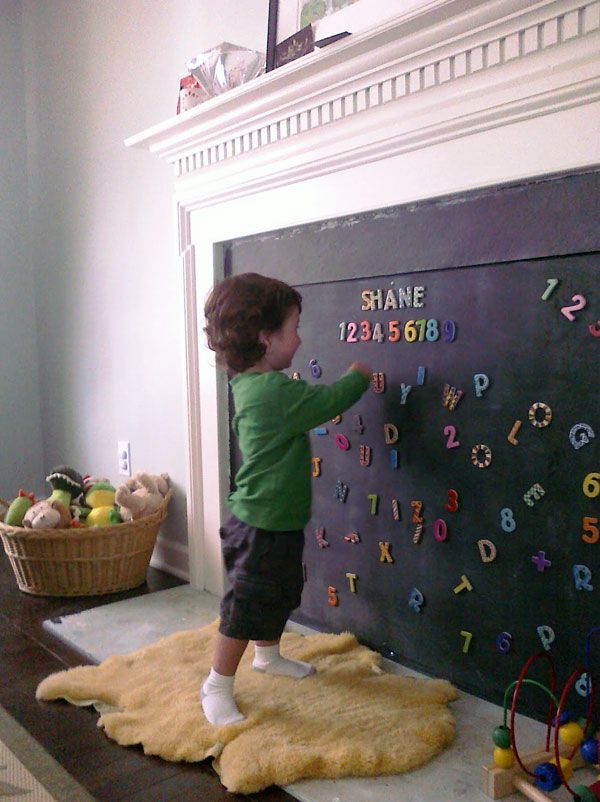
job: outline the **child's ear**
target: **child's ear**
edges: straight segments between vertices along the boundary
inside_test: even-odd
[[[265,331],[261,331],[258,336],[258,342],[262,345],[267,349],[269,348],[271,340],[270,333]]]

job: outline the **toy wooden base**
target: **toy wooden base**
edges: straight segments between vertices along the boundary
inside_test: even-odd
[[[517,791],[522,793],[533,802],[553,802],[553,798],[536,787],[530,777],[524,773],[516,761],[510,769],[499,768],[493,763],[483,766],[483,775],[482,790],[490,799],[501,799]],[[554,758],[554,751],[540,751],[521,755],[521,760],[528,770],[532,771],[534,767],[540,763],[547,762]],[[578,750],[572,759],[572,766],[574,770],[586,765],[582,759]]]

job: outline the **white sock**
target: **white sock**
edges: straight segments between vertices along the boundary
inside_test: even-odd
[[[276,675],[281,675],[296,678],[302,678],[315,673],[315,668],[308,663],[285,658],[280,655],[279,644],[271,646],[262,646],[255,645],[255,655],[252,666],[254,670]]]
[[[205,716],[209,723],[217,726],[221,726],[245,720],[243,716],[238,709],[233,696],[234,676],[223,676],[211,668],[210,674],[201,688],[200,697]]]

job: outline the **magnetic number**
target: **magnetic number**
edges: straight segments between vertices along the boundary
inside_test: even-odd
[[[434,537],[436,541],[441,542],[445,541],[447,536],[447,527],[445,521],[442,519],[438,519],[434,522],[433,529],[434,533]]]
[[[590,695],[591,685],[590,679],[589,675],[585,672],[583,672],[575,684],[575,688],[578,694],[586,699]]]
[[[502,632],[497,635],[496,640],[496,644],[497,648],[501,653],[506,654],[511,650],[512,646],[512,635],[507,632]]]
[[[413,342],[417,339],[418,333],[415,324],[415,320],[410,320],[405,323],[404,328],[404,333],[405,341],[409,343]]]
[[[591,472],[585,476],[582,487],[584,495],[590,498],[596,498],[600,493],[600,472]]]
[[[583,517],[582,523],[582,527],[584,531],[582,535],[582,540],[587,543],[592,544],[597,542],[600,538],[600,531],[596,525],[598,522],[598,518],[594,517]]]
[[[548,287],[547,288],[541,297],[542,300],[547,301],[550,296],[556,287],[560,283],[559,279],[553,278],[547,280]]]
[[[378,495],[374,494],[368,494],[368,498],[370,501],[370,514],[373,516],[377,515],[378,503],[378,499],[379,499]]]
[[[580,311],[585,308],[587,302],[586,301],[585,297],[579,294],[577,294],[572,297],[573,305],[569,306],[562,307],[560,311],[569,321],[573,322],[575,318],[574,312]]]
[[[313,378],[318,378],[322,375],[322,371],[316,359],[311,359],[308,366],[309,366]]]
[[[380,342],[384,341],[385,338],[382,330],[382,326],[380,322],[377,322],[372,328],[369,321],[362,321],[360,325],[362,331],[360,339],[362,341],[374,340]]]
[[[460,632],[461,636],[465,638],[465,641],[462,649],[463,653],[467,653],[468,652],[472,637],[472,633],[464,630]]]
[[[458,492],[452,489],[448,489],[447,493],[448,495],[448,501],[445,505],[445,509],[449,512],[456,512],[458,509]]]
[[[455,339],[456,335],[456,327],[454,322],[450,320],[447,320],[442,322],[442,337],[443,341],[447,342],[451,342]]]
[[[446,448],[449,449],[457,447],[460,445],[460,442],[454,439],[456,434],[456,428],[451,425],[447,425],[444,429],[444,435],[448,437]]]
[[[401,341],[403,331],[406,343],[429,341],[434,343],[440,339],[440,323],[435,319],[421,319],[419,320],[410,320],[405,323],[397,320],[390,320],[387,324],[387,335],[384,331],[384,324],[380,322],[371,323],[368,319],[358,322],[349,322],[343,321],[339,323],[339,340],[351,343],[374,341],[381,343],[387,338],[391,343]],[[456,336],[456,326],[454,321],[446,320],[441,323],[441,339],[445,342],[452,342]],[[360,328],[360,338],[358,335]]]
[[[516,528],[516,522],[514,518],[513,511],[509,508],[503,508],[500,513],[500,521],[501,527],[504,531],[508,533],[513,532]]]
[[[401,336],[401,330],[400,326],[399,321],[395,320],[388,321],[388,338],[389,342],[396,342],[400,340]]]
[[[381,322],[377,322],[373,328],[373,332],[372,339],[380,343],[384,341],[385,339]]]
[[[439,333],[438,324],[435,319],[429,319],[427,322],[425,336],[427,341],[432,342],[436,342],[439,338]]]
[[[423,523],[423,518],[421,517],[421,513],[423,505],[422,501],[413,500],[411,503],[411,507],[413,507],[412,523]]]

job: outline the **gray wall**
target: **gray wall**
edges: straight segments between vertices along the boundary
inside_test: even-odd
[[[186,571],[183,315],[172,200],[172,169],[147,153],[124,148],[124,138],[175,115],[180,80],[188,58],[224,40],[265,50],[268,0],[208,0],[9,0],[1,0],[3,71],[1,125],[9,130],[10,173],[0,188],[3,285],[11,291],[10,319],[19,321],[16,331],[2,318],[2,360],[10,360],[2,375],[2,477],[0,495],[13,493],[19,484],[31,484],[55,463],[68,462],[81,471],[118,481],[117,440],[130,440],[133,471],[169,472],[177,493],[157,556],[180,573]],[[14,456],[18,446],[28,458],[25,467],[17,469]],[[18,383],[6,390],[7,380],[23,364]],[[36,303],[39,362],[36,357],[33,312]],[[9,392],[10,417],[4,422],[4,392]],[[22,186],[27,164],[29,203]],[[30,250],[23,236],[31,231]],[[22,38],[18,34],[22,7]],[[26,54],[21,71],[21,52]]]
[[[1,0],[0,5],[0,312],[0,496],[9,499],[15,496],[19,488],[38,491],[44,487],[36,327],[36,303],[33,272],[29,254],[30,223],[27,192],[26,147],[21,5],[17,0]]]

